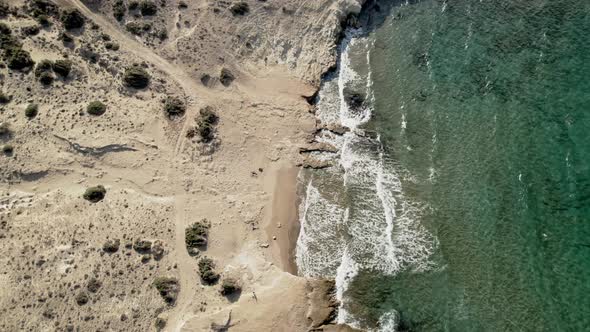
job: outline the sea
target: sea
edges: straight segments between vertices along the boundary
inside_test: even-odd
[[[342,42],[337,70],[325,78],[318,96],[316,115],[322,124],[348,126],[348,133],[322,130],[315,139],[338,147],[338,152],[313,152],[315,158],[332,163],[332,168],[303,170],[299,176],[301,230],[297,243],[296,260],[301,276],[335,278],[339,305],[337,322],[372,331],[590,331],[590,0],[436,0],[404,1],[375,1],[361,13],[359,28],[348,28]]]

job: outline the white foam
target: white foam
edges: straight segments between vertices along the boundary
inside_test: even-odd
[[[341,58],[338,64],[337,77],[324,83],[320,92],[316,115],[324,123],[338,123],[352,129],[342,136],[327,133],[317,140],[335,145],[340,151],[336,159],[339,166],[322,171],[321,175],[311,172],[308,179],[305,198],[300,206],[301,229],[297,244],[296,259],[300,274],[310,277],[336,277],[337,297],[341,304],[337,321],[360,328],[358,321],[347,311],[346,293],[352,280],[363,269],[371,269],[383,274],[392,275],[408,268],[414,271],[421,271],[434,267],[429,258],[437,244],[436,239],[420,225],[419,218],[425,206],[408,200],[404,195],[398,171],[384,162],[383,149],[379,138],[371,139],[364,134],[362,126],[370,120],[375,99],[372,87],[372,73],[370,69],[370,51],[372,41],[367,38],[354,38],[354,32],[347,35],[341,49]],[[368,105],[360,112],[350,110],[344,99],[344,88],[358,83],[366,80],[365,86]],[[365,78],[353,70],[349,50],[363,47],[367,50],[366,63],[368,70]],[[384,316],[382,326],[394,326],[394,317]],[[324,155],[319,158],[334,158],[334,154]],[[315,178],[316,174],[330,179]],[[340,179],[342,187],[336,186]],[[404,175],[410,172],[401,169]]]

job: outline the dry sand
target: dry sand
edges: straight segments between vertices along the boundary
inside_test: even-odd
[[[2,18],[37,63],[44,59],[70,59],[74,68],[67,80],[57,78],[51,86],[43,87],[33,73],[0,68],[1,91],[12,97],[10,102],[1,106],[0,122],[8,123],[11,133],[0,140],[0,145],[14,145],[14,153],[0,156],[0,311],[0,331],[207,331],[231,317],[231,331],[304,331],[329,323],[334,314],[333,286],[330,282],[297,277],[293,257],[298,230],[297,166],[302,160],[298,149],[306,145],[316,128],[312,108],[303,97],[316,92],[321,74],[335,64],[335,45],[341,22],[349,12],[360,10],[360,0],[316,0],[246,1],[251,9],[246,16],[234,16],[229,9],[234,1],[186,1],[186,8],[170,0],[152,17],[129,11],[121,23],[114,20],[111,1],[56,0],[57,9],[77,8],[86,18],[85,28],[69,31],[75,42],[65,44],[57,37],[64,29],[57,16],[50,16],[51,25],[33,36],[25,36],[20,28],[37,24],[26,6],[28,0],[9,1],[18,14]],[[222,278],[235,278],[243,288],[241,294],[227,298],[220,295],[220,285],[202,285],[197,268],[198,258],[190,256],[185,245],[185,228],[204,217],[211,222],[208,246],[199,254],[213,259]],[[198,125],[199,111],[210,106],[219,117],[211,143],[189,135]],[[139,63],[152,75],[148,89],[131,90],[121,83],[124,69]],[[153,285],[158,277],[176,278],[180,291],[173,305],[166,304]],[[187,105],[185,114],[171,119],[163,112],[163,99],[175,95]],[[100,184],[107,189],[106,197],[96,204],[81,198],[86,188]],[[151,30],[136,37],[125,30],[126,22],[151,23]],[[95,99],[107,104],[107,111],[99,117],[86,114],[86,105]],[[226,87],[218,79],[222,67],[230,70],[236,79]],[[26,119],[24,110],[30,102],[39,104],[39,115]],[[114,252],[108,252],[103,245],[118,240],[121,246]],[[141,250],[135,245],[140,240],[152,242],[152,250]],[[154,32],[166,29],[169,37],[160,41]],[[119,45],[120,50],[107,49],[107,42]],[[206,85],[202,83],[203,75],[210,75]],[[88,300],[80,304],[80,294]]]
[[[265,226],[265,230],[268,238],[272,239],[271,246],[273,257],[283,270],[295,275],[297,274],[297,268],[295,261],[294,253],[299,233],[299,228],[298,209],[300,200],[297,194],[298,185],[297,181],[299,169],[291,166],[279,169],[276,173],[273,191],[273,198],[271,215]]]

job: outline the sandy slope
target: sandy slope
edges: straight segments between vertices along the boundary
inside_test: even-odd
[[[304,96],[313,94],[320,74],[334,63],[333,43],[338,31],[337,23],[354,2],[330,0],[306,1],[249,2],[252,10],[247,17],[237,18],[228,13],[226,1],[195,1],[181,14],[172,0],[152,21],[170,25],[170,39],[158,45],[144,38],[133,37],[110,16],[110,1],[85,3],[75,0],[55,0],[61,9],[76,8],[97,27],[75,32],[75,45],[65,48],[56,38],[61,28],[59,22],[22,42],[36,60],[69,57],[76,68],[68,81],[56,81],[51,88],[41,87],[32,73],[22,74],[2,68],[2,90],[13,96],[0,115],[1,122],[9,122],[12,132],[9,142],[15,146],[14,155],[0,157],[0,248],[4,254],[0,261],[0,330],[115,330],[138,331],[154,330],[155,317],[165,318],[167,331],[208,331],[212,323],[224,323],[231,311],[232,331],[305,331],[325,318],[310,317],[310,307],[329,300],[328,296],[310,297],[311,292],[326,286],[286,273],[295,271],[290,258],[296,236],[296,184],[298,148],[305,145],[316,125]],[[202,286],[197,271],[197,260],[187,253],[184,241],[185,228],[203,217],[211,221],[210,243],[203,254],[214,259],[221,276],[238,278],[244,290],[238,298],[227,299],[219,295],[219,286]],[[187,137],[186,132],[195,125],[200,108],[212,106],[220,117],[214,142],[208,145]],[[153,77],[149,89],[134,92],[120,85],[123,67],[143,62]],[[158,275],[178,278],[181,290],[174,306],[166,306],[151,283]],[[168,95],[180,96],[188,107],[184,117],[170,120],[163,114],[161,100]],[[80,198],[86,187],[102,183],[107,189],[106,199],[94,205]],[[86,155],[73,148],[78,145],[95,148],[119,143],[129,150]],[[162,257],[132,249],[136,239],[149,240],[163,248]],[[107,103],[107,112],[98,118],[83,114],[86,104],[95,98]],[[223,66],[231,69],[237,78],[228,88],[214,80]],[[81,56],[83,45],[91,45],[104,62],[90,63]],[[10,17],[3,20],[15,31],[24,24],[34,24],[32,18]],[[23,110],[30,101],[41,105],[38,117],[25,119]],[[121,46],[116,55],[102,48],[102,33]],[[120,239],[122,247],[112,255],[101,249],[106,240]],[[91,300],[85,305],[76,304],[76,294],[86,292]],[[93,277],[102,283],[97,292],[85,291]],[[207,88],[199,80],[204,72],[215,78]],[[175,24],[181,15],[193,26],[178,28]],[[187,44],[200,44],[201,53],[178,47]],[[197,58],[200,65],[198,71],[191,68]],[[251,40],[247,52],[243,47],[245,40]],[[222,53],[215,51],[219,45],[225,45]]]

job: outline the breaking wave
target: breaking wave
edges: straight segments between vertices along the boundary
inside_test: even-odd
[[[366,37],[359,37],[358,31],[349,31],[341,46],[341,54],[336,73],[325,81],[320,91],[316,115],[322,124],[337,124],[351,129],[341,136],[325,129],[317,136],[316,141],[330,144],[338,148],[338,154],[314,153],[315,158],[332,160],[333,168],[301,172],[302,181],[305,185],[305,194],[299,209],[301,229],[297,244],[296,259],[300,274],[309,277],[327,277],[336,279],[337,297],[341,304],[337,322],[359,327],[359,323],[348,309],[346,294],[351,282],[360,270],[371,270],[388,275],[392,275],[404,269],[425,270],[433,266],[429,258],[436,246],[436,240],[419,222],[421,213],[425,207],[418,202],[411,202],[404,195],[399,173],[394,166],[385,163],[380,136],[362,128],[371,118],[374,101],[370,68],[371,39]],[[345,89],[364,92],[365,100],[362,109],[351,109],[345,98]],[[381,328],[394,325],[393,312],[390,317],[383,317]],[[351,65],[353,61],[361,70],[355,71]],[[360,59],[359,54],[367,55]]]

